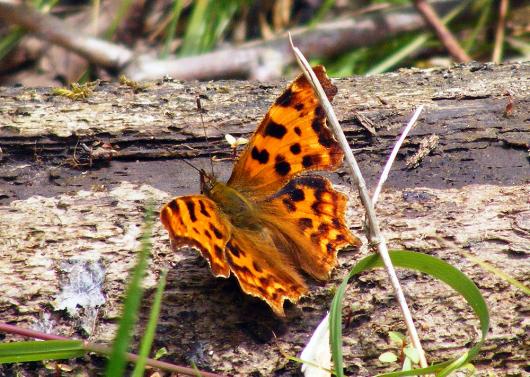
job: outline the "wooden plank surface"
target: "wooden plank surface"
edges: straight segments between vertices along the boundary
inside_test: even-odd
[[[127,272],[133,263],[146,201],[153,197],[159,206],[174,195],[198,192],[198,174],[179,159],[185,157],[199,167],[209,167],[208,156],[231,157],[224,133],[248,136],[286,83],[264,84],[232,81],[193,83],[160,81],[135,94],[131,88],[103,82],[87,100],[77,101],[51,95],[50,88],[0,88],[0,256],[1,311],[3,320],[29,327],[48,328],[51,332],[106,342],[111,339]],[[401,153],[377,209],[391,247],[428,252],[458,266],[476,282],[490,305],[493,326],[485,350],[478,358],[479,375],[517,375],[524,365],[525,318],[528,314],[523,293],[465,258],[463,251],[487,261],[528,285],[527,259],[530,248],[529,168],[528,149],[530,142],[530,64],[515,63],[499,66],[475,64],[448,69],[410,70],[367,78],[359,77],[336,80],[339,90],[334,106],[369,183],[372,188],[400,130],[417,105],[426,104],[426,110]],[[172,265],[156,346],[169,348],[168,360],[234,375],[292,374],[299,366],[286,360],[285,355],[296,356],[327,309],[335,285],[368,249],[339,253],[340,266],[328,284],[312,286],[311,294],[295,306],[286,306],[287,320],[278,320],[262,302],[243,295],[234,281],[212,278],[206,263],[191,250],[172,253],[165,233],[157,223],[145,307],[146,314],[158,270],[165,265]],[[365,274],[350,290],[345,313],[351,318],[345,329],[346,363],[350,375],[368,376],[384,370],[376,357],[389,348],[387,331],[405,329],[383,272]],[[415,273],[400,273],[431,362],[460,353],[477,335],[477,321],[462,299],[442,285]],[[437,147],[414,170],[406,169],[405,159],[415,153],[424,137],[439,136]],[[353,231],[361,235],[363,212],[353,192],[350,218]],[[232,160],[215,161],[214,168],[220,177],[229,176]],[[344,171],[330,176],[346,192],[349,179]],[[202,96],[204,126],[194,106],[197,94]],[[370,122],[378,130],[376,138],[360,125]],[[113,152],[111,157],[100,154],[107,145]]]

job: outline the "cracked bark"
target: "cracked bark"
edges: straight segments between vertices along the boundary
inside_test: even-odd
[[[222,158],[232,155],[223,134],[249,135],[285,83],[263,84],[229,81],[181,83],[153,81],[145,91],[136,93],[129,87],[103,82],[89,99],[80,102],[50,95],[50,88],[0,88],[0,256],[1,311],[3,320],[23,326],[46,328],[60,335],[89,337],[92,341],[111,341],[128,269],[133,265],[145,202],[153,196],[159,206],[172,196],[198,192],[198,175],[180,159],[186,157],[199,167],[209,168],[208,156],[218,157],[213,167],[222,178],[229,176],[232,162]],[[375,183],[393,143],[414,107],[421,103],[427,105],[419,123],[402,150],[377,208],[390,248],[406,248],[436,255],[458,267],[476,282],[489,304],[493,325],[484,350],[475,361],[480,375],[524,375],[527,309],[523,303],[524,293],[466,259],[463,251],[487,261],[528,285],[528,268],[524,267],[530,245],[529,172],[528,149],[530,142],[530,64],[514,63],[500,66],[473,64],[446,69],[410,70],[367,78],[359,77],[337,80],[339,91],[334,106],[371,188]],[[192,249],[172,253],[165,233],[157,223],[144,314],[148,308],[156,275],[162,266],[172,264],[155,349],[164,346],[169,350],[166,360],[184,364],[194,361],[199,367],[233,375],[295,375],[298,367],[283,355],[297,355],[329,305],[335,285],[367,250],[339,253],[340,266],[326,285],[312,284],[311,293],[296,306],[287,306],[287,320],[277,320],[263,303],[240,293],[236,281],[212,278],[205,262]],[[391,348],[386,333],[405,330],[383,271],[363,275],[350,289],[346,304],[345,353],[349,375],[369,376],[385,370],[376,357]],[[430,362],[458,355],[477,337],[477,320],[462,299],[444,286],[414,272],[399,272]],[[416,153],[422,140],[433,135],[440,137],[436,146],[413,171],[406,167],[406,159]],[[361,234],[363,213],[352,193],[351,225],[355,233]],[[202,95],[204,129],[195,107],[195,96]],[[330,175],[337,185],[349,179],[342,171]],[[361,126],[368,121],[377,131],[376,137]],[[75,276],[86,285],[76,290]],[[91,368],[93,359],[80,366]],[[514,109],[506,111],[511,100]]]

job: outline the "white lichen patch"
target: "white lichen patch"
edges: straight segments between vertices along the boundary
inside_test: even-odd
[[[0,285],[2,289],[0,300],[0,312],[14,307],[20,312],[41,316],[42,308],[50,305],[56,312],[65,311],[72,320],[72,328],[82,328],[90,335],[97,316],[103,319],[119,317],[120,303],[130,269],[134,266],[142,232],[145,207],[150,200],[154,200],[156,208],[167,198],[166,194],[146,185],[140,186],[125,182],[110,191],[79,191],[73,194],[64,194],[50,198],[36,196],[14,202],[0,208]],[[169,255],[169,241],[160,237],[163,233],[155,215],[153,255],[162,250]],[[159,267],[151,268],[143,283],[146,288],[154,287]],[[113,335],[103,328],[96,328],[95,336],[100,336],[105,340]]]

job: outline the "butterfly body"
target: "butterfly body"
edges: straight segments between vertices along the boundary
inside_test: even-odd
[[[221,214],[235,227],[240,228],[257,229],[258,225],[259,225],[256,219],[256,208],[251,202],[235,189],[221,182],[216,181],[213,185],[211,189],[207,189],[203,190],[205,195],[214,201],[218,206]]]
[[[265,300],[278,315],[284,315],[283,304],[286,299],[295,302],[308,290],[300,271],[307,273],[317,280],[326,280],[337,261],[337,251],[347,245],[360,246],[360,240],[351,234],[344,221],[347,198],[335,190],[327,179],[317,175],[300,174],[314,170],[334,170],[342,163],[343,153],[325,123],[325,114],[305,77],[299,76],[285,91],[272,106],[236,163],[228,183],[220,182],[201,172],[201,190],[204,195],[193,195],[175,198],[161,209],[161,221],[168,231],[174,247],[189,246],[196,247],[209,263],[214,276],[223,277],[236,276],[244,292]],[[337,90],[326,75],[323,67],[317,66],[314,71],[331,100]]]

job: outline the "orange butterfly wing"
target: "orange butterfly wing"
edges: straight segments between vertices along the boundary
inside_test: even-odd
[[[309,175],[297,177],[292,180],[271,198],[259,204],[261,216],[264,222],[276,227],[276,231],[281,233],[295,245],[291,249],[300,268],[318,280],[326,280],[337,262],[337,251],[348,245],[360,246],[360,240],[351,234],[344,220],[344,215],[347,204],[347,197],[343,194],[334,190],[329,180],[322,177]]]
[[[331,269],[337,264],[337,251],[349,244],[356,246],[360,245],[359,239],[351,234],[344,221],[344,214],[347,203],[347,197],[333,189],[329,180],[319,176],[302,176],[293,179],[277,193],[270,198],[257,204],[256,213],[260,227],[254,231],[236,227],[227,246],[226,255],[231,270],[239,281],[241,287],[245,293],[259,297],[266,301],[278,315],[283,316],[283,304],[286,299],[295,302],[308,290],[297,270],[301,269],[319,280],[328,280]]]
[[[299,297],[308,291],[302,277],[297,273],[296,268],[292,260],[274,241],[275,235],[271,234],[266,226],[257,231],[253,230],[237,229],[227,245],[226,254],[231,270],[237,278],[242,289],[245,293],[265,300],[278,316],[284,316],[283,304],[286,299],[294,302],[298,301]]]
[[[240,238],[244,230],[235,228],[226,253],[232,270],[246,293],[260,297],[269,303],[277,314],[283,315],[283,303],[285,299],[295,302],[308,290],[296,271],[300,268],[319,280],[327,279],[331,270],[337,263],[337,251],[349,244],[359,246],[361,241],[351,234],[343,220],[348,198],[334,190],[328,179],[318,176],[295,177],[305,171],[318,170],[335,170],[343,161],[343,152],[326,124],[326,117],[312,88],[305,76],[300,75],[273,104],[238,160],[227,185],[235,189],[256,205],[256,214],[262,227],[262,233],[271,234],[270,238],[245,234]],[[337,91],[321,65],[313,68],[328,97],[331,101]],[[257,271],[252,264],[258,258],[265,258],[279,263],[267,263]],[[232,245],[236,245],[239,252],[233,258]],[[286,272],[295,279],[290,281],[285,278]],[[255,278],[265,275],[266,279]]]
[[[263,198],[274,193],[283,186],[293,177],[304,171],[315,170],[334,170],[339,167],[343,159],[343,153],[326,124],[326,116],[311,86],[304,75],[300,75],[273,104],[251,139],[234,167],[232,175],[227,184],[252,198]],[[328,78],[323,66],[319,66],[312,68],[331,101],[338,90]]]
[[[299,76],[273,104],[235,165],[228,184],[216,183],[204,191],[207,196],[199,195],[176,198],[162,208],[161,219],[175,246],[186,245],[196,247],[208,261],[215,276],[229,277],[230,271],[237,277],[243,292],[264,299],[278,315],[284,315],[283,304],[286,299],[295,302],[308,290],[297,270],[301,269],[320,280],[325,280],[336,263],[337,250],[349,244],[359,245],[360,241],[350,233],[344,222],[344,216],[347,200],[344,195],[334,190],[330,182],[321,176],[296,176],[305,171],[318,170],[334,170],[342,163],[343,153],[326,125],[325,115],[312,88],[303,75]],[[336,93],[336,89],[327,76],[322,66],[316,66],[314,70],[330,101]]]
[[[174,248],[185,246],[189,246],[198,249],[202,255],[208,262],[214,275],[220,277],[229,277],[230,273],[230,269],[225,256],[225,251],[226,245],[231,236],[230,225],[225,218],[222,217],[215,202],[203,195],[193,195],[174,198],[168,203],[163,206],[160,213],[160,218],[162,223],[168,232]]]

